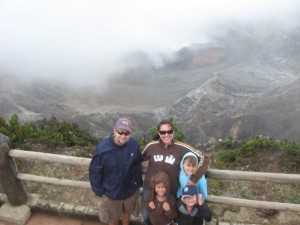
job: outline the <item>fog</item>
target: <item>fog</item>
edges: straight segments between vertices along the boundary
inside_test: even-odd
[[[299,0],[245,0],[241,1],[227,0],[198,0],[188,1],[154,0],[150,1],[132,0],[123,1],[119,0],[102,1],[96,0],[26,0],[0,0],[0,74],[14,75],[27,80],[48,78],[52,80],[62,80],[74,84],[103,84],[113,74],[119,72],[128,67],[123,59],[134,52],[143,52],[149,56],[157,67],[162,66],[159,55],[163,54],[171,56],[172,52],[194,43],[205,43],[211,41],[211,35],[219,25],[233,22],[258,24],[268,22],[288,28],[294,26],[297,22],[299,10]]]

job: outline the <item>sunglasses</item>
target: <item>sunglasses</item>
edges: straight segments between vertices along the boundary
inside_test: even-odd
[[[116,128],[117,133],[122,136],[123,135],[128,136],[132,133],[128,132],[124,132],[118,131]]]
[[[159,131],[159,134],[164,135],[167,133],[168,134],[173,134],[174,131],[171,129],[172,130],[164,131]]]

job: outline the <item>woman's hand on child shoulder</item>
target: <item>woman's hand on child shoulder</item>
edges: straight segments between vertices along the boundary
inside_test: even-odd
[[[192,185],[195,186],[196,185],[193,181],[189,180],[188,181],[188,185]]]

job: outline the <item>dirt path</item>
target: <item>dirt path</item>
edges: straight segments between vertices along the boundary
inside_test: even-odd
[[[71,218],[62,217],[58,216],[41,213],[33,213],[25,225],[108,225],[97,221],[89,220],[83,220]],[[11,223],[0,221],[0,225],[16,225]],[[132,221],[131,220],[130,225],[141,225],[141,223],[139,222]],[[121,221],[119,221],[119,224],[121,225]]]
[[[27,222],[26,225],[105,225],[105,224],[98,222],[84,220],[65,218],[57,216],[50,215],[38,213],[33,213]],[[9,223],[1,221],[0,220],[0,225],[15,225],[10,223]]]

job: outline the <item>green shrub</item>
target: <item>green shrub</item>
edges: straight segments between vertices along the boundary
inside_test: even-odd
[[[76,145],[84,146],[90,144],[95,144],[97,139],[86,132],[80,129],[77,124],[63,121],[64,122],[59,121],[57,118],[53,117],[49,120],[44,119],[44,120],[37,123],[33,123],[33,122],[21,124],[19,122],[18,115],[13,115],[7,124],[4,119],[0,116],[0,132],[4,134],[10,138],[10,141],[13,148],[21,148],[26,147],[25,142],[28,140],[36,140],[50,147],[68,147]]]
[[[269,138],[259,137],[257,137],[252,139],[242,141],[238,144],[235,143],[236,148],[232,148],[234,147],[233,143],[230,139],[224,143],[220,143],[217,148],[222,148],[219,153],[216,154],[215,159],[216,157],[216,162],[218,165],[219,161],[223,161],[227,163],[235,163],[244,158],[250,157],[254,157],[259,156],[259,155],[262,150],[271,149],[278,149],[278,144],[273,140]]]
[[[300,145],[299,145],[294,142],[285,141],[279,144],[282,149],[286,151],[287,154],[293,157],[298,161],[300,161]]]
[[[220,142],[217,143],[216,146],[217,149],[232,149],[237,147],[238,142],[234,141],[232,137],[229,137],[227,140]]]
[[[0,133],[4,134],[4,135],[8,136],[9,133],[8,130],[6,122],[2,116],[0,116]]]
[[[256,137],[256,138],[244,141],[245,142],[241,145],[240,150],[243,155],[248,155],[249,153],[251,154],[255,151],[274,148],[276,149],[278,146],[276,142],[273,139],[261,137]]]
[[[239,155],[239,151],[237,150],[225,150],[217,154],[215,158],[216,158],[217,161],[223,161],[231,163],[235,161]]]
[[[300,145],[294,142],[284,141],[280,141],[269,138],[261,137],[256,137],[251,139],[240,141],[237,145],[235,142],[236,148],[227,148],[231,147],[230,143],[222,143],[218,144],[216,148],[217,152],[215,152],[214,159],[212,162],[213,166],[220,168],[235,168],[235,166],[240,166],[244,164],[250,165],[252,160],[253,161],[260,158],[264,153],[266,151],[272,152],[276,152],[282,155],[282,159],[281,161],[284,165],[284,167],[290,171],[295,171],[299,168],[300,162]],[[247,170],[249,168],[242,168]]]

